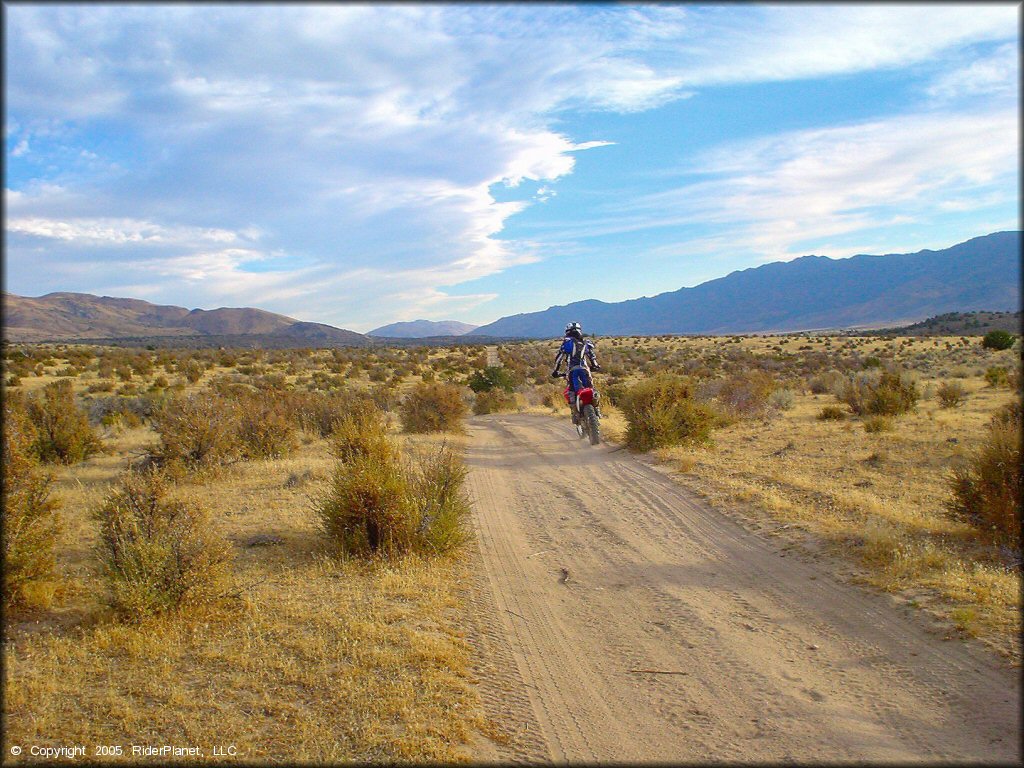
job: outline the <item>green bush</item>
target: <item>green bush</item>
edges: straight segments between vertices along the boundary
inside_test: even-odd
[[[467,523],[470,513],[470,504],[464,492],[464,486],[467,470],[461,458],[447,446],[443,444],[433,451],[419,455],[411,468],[410,489],[418,505],[417,543],[419,547],[434,553],[452,552],[468,539]]]
[[[661,374],[637,383],[626,391],[622,408],[627,421],[626,445],[637,451],[648,451],[655,448],[706,441],[716,420],[716,414],[710,407],[695,400],[695,392],[692,382],[687,378],[673,374]]]
[[[100,450],[101,442],[89,423],[87,414],[75,404],[70,380],[64,379],[46,385],[40,394],[30,397],[27,401],[27,412],[36,430],[35,452],[42,461],[69,464],[81,461]]]
[[[437,382],[420,382],[408,393],[399,406],[399,415],[404,431],[408,433],[422,433],[444,431],[457,431],[461,429],[461,420],[467,410],[459,387],[452,384]]]
[[[839,397],[856,415],[876,415],[895,416],[908,412],[914,408],[920,395],[916,385],[905,372],[890,370],[881,373],[876,380],[869,375],[861,374],[849,378]]]
[[[955,469],[950,482],[952,494],[948,507],[953,513],[967,520],[990,535],[993,539],[1014,545],[1020,542],[1021,522],[1022,483],[1020,450],[1022,431],[1021,404],[1014,403],[998,412],[991,421],[986,439],[965,465]]]
[[[514,383],[512,374],[505,367],[489,366],[481,370],[477,370],[469,377],[467,384],[475,393],[488,392],[495,389],[500,389],[510,393],[513,389]]]
[[[1001,350],[1011,349],[1015,341],[1014,335],[1004,330],[993,330],[985,334],[982,340],[982,345],[984,349]]]
[[[476,393],[474,400],[473,413],[477,415],[515,410],[517,406],[516,398],[513,393],[500,389],[493,389]]]
[[[56,541],[61,529],[57,502],[51,498],[52,477],[40,469],[34,450],[36,430],[28,416],[23,399],[11,393],[5,393],[3,405],[3,504],[4,604],[9,605],[25,602],[29,588],[52,581],[54,577]]]
[[[208,513],[200,505],[167,499],[168,485],[162,472],[150,470],[142,473],[126,473],[111,493],[92,513],[101,527],[97,550],[102,572],[110,591],[110,604],[125,619],[134,620],[214,599],[227,569],[231,551],[229,543],[210,528]]]
[[[963,404],[966,399],[967,392],[963,385],[959,382],[944,382],[937,387],[936,396],[941,408],[947,409],[957,407]]]
[[[1009,373],[1006,367],[999,366],[988,367],[985,373],[984,377],[989,386],[993,388],[1003,387],[1009,385]]]

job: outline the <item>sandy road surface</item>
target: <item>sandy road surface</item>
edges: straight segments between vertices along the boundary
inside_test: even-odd
[[[491,713],[520,734],[510,745],[480,744],[478,760],[603,762],[610,761],[939,761],[1018,762],[1020,758],[1019,673],[983,650],[931,633],[886,598],[837,581],[823,563],[782,553],[781,545],[750,532],[688,494],[661,471],[612,446],[592,447],[575,437],[567,421],[529,414],[499,414],[472,418],[467,458],[479,545],[474,593],[479,624],[473,633],[484,660],[479,671],[484,702]]]

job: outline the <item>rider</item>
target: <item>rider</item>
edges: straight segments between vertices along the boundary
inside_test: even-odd
[[[596,359],[595,347],[592,341],[584,338],[581,323],[573,322],[566,326],[564,339],[556,355],[552,378],[557,378],[562,375],[559,370],[562,360],[566,360],[573,423],[578,423],[578,414],[575,403],[576,395],[580,389],[593,386],[591,371],[601,371]],[[595,401],[595,409],[599,410]]]

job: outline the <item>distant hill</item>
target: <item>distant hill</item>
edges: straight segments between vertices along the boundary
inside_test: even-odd
[[[365,344],[370,341],[362,334],[317,323],[300,322],[292,318],[253,308],[188,309],[167,305],[157,305],[141,300],[61,292],[34,298],[5,293],[3,297],[4,339],[15,342],[168,338],[229,338],[255,341],[258,336],[272,340],[274,346],[294,345],[305,342],[312,346],[319,342]]]
[[[789,262],[777,262],[741,271],[690,288],[616,303],[588,300],[536,312],[505,317],[471,331],[469,336],[522,337],[530,338],[558,336],[567,322],[580,321],[588,334],[615,335],[698,334],[776,332],[906,324],[947,312],[1020,311],[1021,245],[1019,230],[982,236],[940,251],[924,250],[913,254],[861,255],[840,259],[809,255]]]
[[[368,336],[396,338],[421,338],[445,336],[460,336],[474,330],[476,326],[456,321],[440,321],[416,320],[405,322],[398,322],[377,328],[368,332]]]
[[[932,317],[920,322],[900,327],[882,328],[864,332],[864,335],[928,336],[982,336],[993,330],[1002,330],[1017,334],[1021,334],[1022,312],[996,312],[974,311],[972,312],[952,312]]]

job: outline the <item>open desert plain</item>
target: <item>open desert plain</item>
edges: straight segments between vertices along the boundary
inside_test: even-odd
[[[1005,506],[1018,480],[1020,348],[986,349],[980,336],[796,335],[599,338],[602,439],[598,446],[578,437],[550,368],[553,342],[293,350],[189,350],[22,344],[5,348],[5,760],[57,759],[80,746],[89,760],[541,762],[948,762],[1014,764],[1020,761],[1020,548]]]

